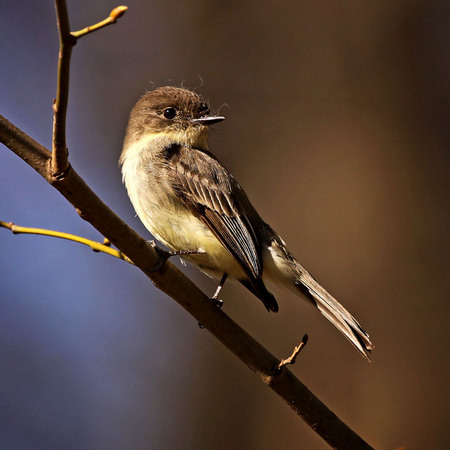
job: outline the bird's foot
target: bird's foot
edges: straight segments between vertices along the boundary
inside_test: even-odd
[[[219,299],[218,298],[219,295],[228,276],[229,275],[225,272],[222,277],[218,286],[214,294],[211,298],[211,301],[220,309],[223,305],[223,301]],[[205,327],[199,322],[198,323],[199,327],[202,329]]]
[[[220,309],[221,309],[224,303],[222,300],[214,298],[213,296],[211,299],[211,300],[215,305],[216,306]]]
[[[163,249],[158,246],[155,240],[151,240],[149,243],[155,250],[158,254],[160,258],[158,263],[154,269],[150,272],[155,272],[159,271],[165,262],[170,258],[174,256],[194,255],[201,254],[205,254],[205,251],[195,250],[172,251],[170,250],[168,251]]]

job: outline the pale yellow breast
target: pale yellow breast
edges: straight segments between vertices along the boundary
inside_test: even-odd
[[[145,167],[141,164],[140,152],[147,150],[141,145],[131,149],[123,160],[122,167],[123,178],[128,194],[136,212],[145,226],[158,241],[175,251],[199,251],[205,254],[188,255],[183,258],[198,266],[212,277],[219,278],[226,272],[232,277],[242,278],[244,274],[240,266],[226,249],[202,221],[192,214],[190,210],[179,200],[171,188],[170,183],[159,180],[157,184],[149,172],[149,166]],[[157,161],[151,170],[163,170],[163,167],[157,167]]]

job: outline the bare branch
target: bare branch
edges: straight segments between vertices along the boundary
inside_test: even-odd
[[[37,228],[18,226],[11,222],[0,221],[0,227],[2,227],[11,230],[13,234],[29,234],[50,236],[72,241],[77,242],[90,247],[94,252],[101,252],[125,261],[133,265],[133,263],[127,256],[118,250],[111,248],[109,241],[105,239],[106,243],[102,244],[82,237],[62,232],[51,230]]]

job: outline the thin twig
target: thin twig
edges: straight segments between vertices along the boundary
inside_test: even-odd
[[[297,346],[295,347],[293,352],[290,357],[286,358],[287,359],[282,359],[278,365],[277,370],[279,371],[285,366],[288,364],[294,364],[298,355],[300,352],[306,345],[308,341],[308,336],[309,335],[305,334],[302,339],[301,343]]]
[[[72,48],[75,44],[76,40],[70,33],[70,27],[66,3],[64,0],[55,0],[60,47],[58,60],[57,81],[57,94],[53,106],[53,129],[51,166],[52,176],[56,179],[63,177],[69,168],[68,155],[68,151],[66,143],[66,116],[69,87],[70,60]]]
[[[79,31],[71,32],[71,35],[76,38],[79,38],[97,30],[106,26],[116,23],[117,19],[119,18],[127,11],[128,7],[126,6],[118,6],[111,11],[109,17],[91,26],[89,26]]]
[[[11,230],[15,234],[29,234],[50,236],[76,242],[90,247],[95,252],[101,252],[125,261],[131,264],[134,264],[127,256],[118,250],[111,248],[109,243],[101,243],[78,236],[52,230],[28,227],[18,226],[11,222],[0,221],[0,227],[2,227]],[[110,242],[106,239],[107,242]]]

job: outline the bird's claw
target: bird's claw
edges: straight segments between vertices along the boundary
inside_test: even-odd
[[[192,255],[201,254],[205,254],[205,251],[196,250],[174,251],[169,250],[169,251],[163,249],[158,246],[155,240],[151,240],[149,243],[155,250],[158,254],[160,258],[157,265],[151,272],[152,273],[159,271],[165,262],[170,258],[174,256]]]
[[[213,298],[211,299],[213,302],[219,309],[222,308],[222,307],[224,303],[222,300]]]

